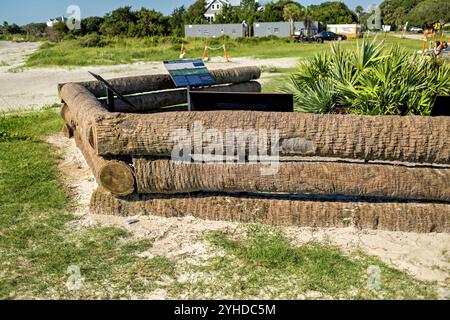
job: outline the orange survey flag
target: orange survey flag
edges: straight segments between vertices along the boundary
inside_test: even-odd
[[[425,51],[426,45],[428,41],[428,30],[425,30],[424,33],[424,38],[422,44],[422,52],[424,53]]]
[[[185,53],[184,42],[182,42],[180,53],[180,59],[183,59],[185,55]]]

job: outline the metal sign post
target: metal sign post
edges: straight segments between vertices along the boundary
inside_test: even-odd
[[[130,110],[135,110],[136,108],[130,101],[114,88],[104,79],[99,75],[88,71],[91,75],[104,85],[106,89],[107,101],[108,111],[113,112],[114,112],[115,107],[114,100],[114,95],[115,95],[120,99],[130,106],[132,109]]]
[[[190,95],[191,87],[192,86],[187,86],[187,99],[188,111],[192,111],[191,98],[191,93]]]

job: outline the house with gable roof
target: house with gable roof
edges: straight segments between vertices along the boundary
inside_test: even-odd
[[[241,4],[241,0],[208,0],[206,6],[206,11],[204,15],[206,19],[210,22],[214,21],[217,14],[221,11],[223,7],[227,5],[234,6],[240,6]]]

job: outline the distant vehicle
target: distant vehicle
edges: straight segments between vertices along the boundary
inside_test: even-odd
[[[423,33],[423,29],[418,27],[411,27],[409,31],[412,32],[419,33]]]
[[[344,40],[345,40],[348,38],[344,35],[340,35],[330,31],[323,31],[317,34],[312,37],[314,42],[315,41],[321,43],[322,43],[325,41]]]
[[[295,33],[292,37],[295,43],[296,42],[298,43],[303,42],[309,42],[313,41],[312,38],[305,35],[303,33],[295,32]]]

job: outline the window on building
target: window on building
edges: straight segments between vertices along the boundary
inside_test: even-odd
[[[279,33],[279,29],[280,28],[274,27],[273,31],[275,32],[273,33]]]

